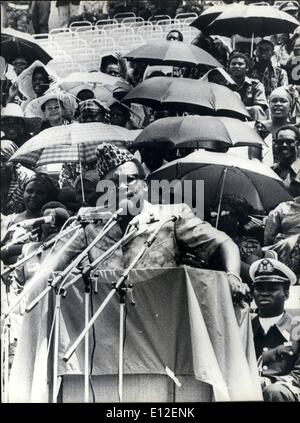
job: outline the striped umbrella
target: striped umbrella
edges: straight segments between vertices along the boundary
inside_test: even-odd
[[[85,123],[78,123],[77,122],[69,125],[59,126],[46,129],[23,144],[9,160],[15,161],[31,169],[44,165],[56,163],[66,163],[71,162],[84,164],[92,162],[96,160],[96,147],[102,142],[111,142],[129,146],[132,141],[138,136],[141,130],[130,130],[118,126],[95,122]]]

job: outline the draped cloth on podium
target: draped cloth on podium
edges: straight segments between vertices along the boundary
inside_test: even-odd
[[[147,269],[135,269],[130,273],[128,282],[133,284],[132,292],[136,304],[132,307],[129,293],[126,298],[126,328],[124,346],[124,378],[128,375],[166,375],[166,366],[172,371],[180,382],[188,375],[213,387],[212,401],[250,401],[262,399],[254,349],[249,309],[233,308],[226,274],[222,272],[196,269],[184,266],[177,268]],[[49,335],[49,314],[53,315],[53,302],[54,298],[53,294],[48,298],[41,301],[38,306],[25,316],[10,379],[10,402],[45,402],[51,382],[52,357],[50,353],[47,365],[46,347],[46,339]],[[84,327],[84,288],[82,280],[68,289],[66,297],[61,300],[60,338],[59,347],[59,376],[82,375],[84,371],[84,345],[83,341],[66,364],[62,358],[68,348],[75,340]],[[92,367],[94,376],[118,375],[119,298],[117,293],[94,324],[95,336],[90,332],[90,353],[95,345]],[[91,303],[95,312],[111,289],[111,284],[121,275],[121,271],[100,271],[98,283],[98,294],[93,294]],[[50,301],[51,305],[47,317],[44,308]],[[29,296],[33,299],[41,288]]]

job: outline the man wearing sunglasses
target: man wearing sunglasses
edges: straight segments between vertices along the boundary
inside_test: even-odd
[[[273,170],[278,174],[293,197],[300,196],[300,171],[299,142],[299,131],[296,126],[290,125],[285,125],[278,130],[276,136],[274,146],[274,151],[279,161],[273,166]]]

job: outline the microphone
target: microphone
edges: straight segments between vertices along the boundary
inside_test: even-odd
[[[113,212],[106,209],[108,208],[104,207],[82,207],[79,211],[76,217],[76,221],[83,222],[93,223],[97,221],[109,220],[110,218],[115,219],[120,215],[122,214],[123,210],[123,208],[119,208],[115,213],[111,213]],[[103,210],[105,211],[100,211]]]
[[[15,224],[14,227],[30,228],[33,229],[47,223],[51,223],[53,225],[55,222],[55,214],[51,214],[43,217],[32,219],[28,219],[21,222]]]

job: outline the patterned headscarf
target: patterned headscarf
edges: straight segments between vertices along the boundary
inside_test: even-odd
[[[57,182],[46,174],[42,173],[36,173],[27,181],[24,187],[24,190],[30,182],[35,182],[33,181],[39,182],[45,186],[46,187],[47,195],[47,202],[51,201],[55,201],[58,199],[59,191],[59,187]]]
[[[7,140],[1,140],[1,157],[6,158],[4,159],[9,160],[12,156],[18,149],[18,147],[13,141]]]
[[[135,161],[134,156],[127,150],[123,148],[119,148],[119,147],[113,144],[107,143],[103,143],[98,146],[96,151],[96,155],[98,159],[96,167],[98,172],[99,178],[103,179],[107,173],[128,161]]]

